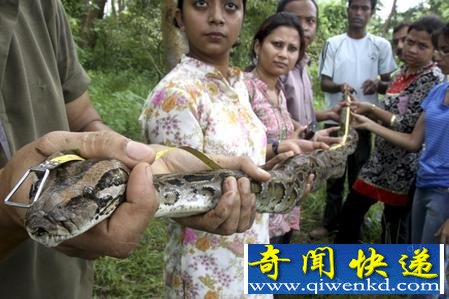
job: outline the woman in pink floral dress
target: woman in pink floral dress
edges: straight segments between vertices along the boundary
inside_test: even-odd
[[[265,20],[255,35],[253,43],[252,59],[256,62],[253,70],[248,75],[246,82],[250,95],[250,101],[254,111],[267,128],[267,137],[274,150],[278,147],[282,147],[284,143],[289,142],[288,138],[294,138],[294,126],[287,108],[286,99],[281,87],[280,76],[288,73],[303,57],[305,49],[303,30],[296,16],[285,12],[281,12],[270,17]],[[294,230],[299,230],[300,218],[300,211],[299,206],[287,214],[271,214],[269,223],[270,243],[289,243]]]

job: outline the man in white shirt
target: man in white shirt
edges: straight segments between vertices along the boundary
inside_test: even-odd
[[[327,109],[334,107],[342,99],[344,90],[348,89],[352,92],[361,100],[377,105],[378,101],[378,91],[384,90],[390,79],[390,75],[396,68],[390,43],[385,39],[371,34],[366,31],[367,24],[374,13],[377,0],[348,0],[347,14],[348,18],[348,28],[346,33],[328,38],[322,50],[320,62],[321,87],[325,94]],[[371,145],[370,134],[366,131],[360,131],[358,148],[354,154],[348,157],[347,174],[341,178],[327,181],[327,190],[326,206],[323,219],[323,226],[310,232],[311,237],[319,239],[326,236],[331,232],[337,229],[338,217],[342,203],[345,180],[347,176],[349,188],[351,187],[357,176],[359,170],[369,157]],[[327,126],[332,126],[336,123],[328,123]]]

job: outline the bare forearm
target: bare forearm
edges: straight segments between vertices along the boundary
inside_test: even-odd
[[[371,112],[370,110],[369,116],[371,119],[382,122],[383,125],[387,127],[389,127],[392,125],[391,121],[394,114],[385,110],[382,109],[374,105],[372,105]]]
[[[321,87],[322,91],[332,93],[337,93],[342,91],[342,88],[343,84],[337,84],[332,81],[333,80],[327,79],[322,79],[321,83]]]
[[[395,131],[387,128],[377,123],[373,123],[368,129],[372,132],[381,137],[385,139],[389,142],[405,149],[412,152],[415,152],[420,150],[422,143],[420,140],[413,136],[413,135]]]
[[[73,132],[101,131],[112,131],[109,127],[104,124],[100,116],[91,103],[90,98],[86,90],[80,97],[73,101],[66,104],[66,108],[69,124],[70,130]]]

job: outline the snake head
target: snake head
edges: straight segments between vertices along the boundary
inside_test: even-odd
[[[40,197],[27,212],[25,226],[31,238],[49,247],[56,246],[63,241],[81,234],[112,214],[116,207],[124,200],[129,170],[120,162],[116,160],[86,160],[82,161],[71,162],[51,171]]]

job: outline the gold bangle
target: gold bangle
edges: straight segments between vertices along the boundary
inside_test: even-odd
[[[390,119],[390,127],[393,127],[396,119],[396,115],[394,114],[393,114]]]

